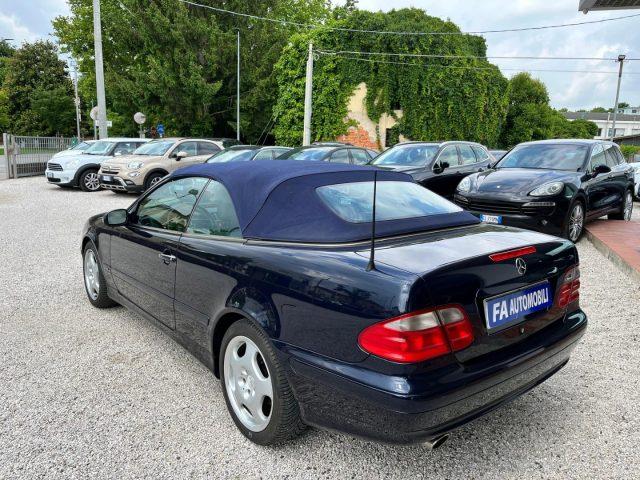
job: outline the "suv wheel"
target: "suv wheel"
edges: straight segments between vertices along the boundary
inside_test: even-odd
[[[79,182],[79,186],[82,191],[89,192],[93,192],[101,190],[100,183],[98,174],[98,170],[94,169],[87,169],[80,175]]]
[[[165,175],[159,172],[154,172],[148,176],[145,182],[145,190],[147,190],[153,187],[154,186],[163,179]]]
[[[609,219],[630,221],[632,216],[633,206],[633,196],[631,190],[626,190],[623,202],[621,206],[620,212],[613,214],[609,214],[608,217]]]
[[[564,226],[563,236],[574,242],[574,243],[578,241],[582,233],[583,229],[585,216],[583,204],[579,201],[576,201],[571,207]]]

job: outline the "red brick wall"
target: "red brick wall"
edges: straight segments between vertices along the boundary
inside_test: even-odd
[[[356,146],[377,150],[379,149],[377,142],[371,139],[369,133],[363,128],[361,126],[357,127],[349,127],[348,131],[346,135],[342,135],[337,138],[337,141],[343,142],[350,143]]]

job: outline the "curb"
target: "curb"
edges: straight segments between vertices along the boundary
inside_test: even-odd
[[[597,250],[613,263],[618,269],[634,278],[636,281],[640,282],[640,272],[627,263],[622,257],[593,234],[585,227],[584,234],[585,236]]]

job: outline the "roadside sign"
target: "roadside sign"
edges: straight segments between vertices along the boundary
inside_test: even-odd
[[[163,135],[165,130],[164,129],[164,125],[162,124],[158,124],[156,128],[159,135]]]

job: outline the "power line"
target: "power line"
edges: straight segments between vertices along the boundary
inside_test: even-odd
[[[541,56],[483,56],[463,55],[441,54],[423,54],[409,53],[387,52],[374,52],[352,51],[334,51],[316,50],[316,53],[324,55],[340,55],[344,54],[353,55],[376,56],[387,56],[421,58],[450,59],[505,59],[528,60],[564,60],[562,61],[573,60],[600,61],[617,61],[617,58],[589,57],[563,57]],[[637,59],[626,59],[629,60],[639,60]]]
[[[196,7],[208,9],[219,13],[232,15],[240,17],[269,22],[282,25],[287,25],[310,29],[316,29],[320,28],[330,31],[391,35],[421,36],[432,35],[473,35],[497,33],[504,33],[528,31],[548,29],[553,29],[608,22],[632,18],[640,16],[640,14],[633,14],[611,18],[562,24],[548,25],[506,29],[500,29],[462,32],[458,31],[422,32],[398,31],[385,31],[347,28],[339,27],[330,27],[320,24],[310,24],[278,19],[270,18],[228,10],[198,3],[188,0],[178,0],[181,2]]]
[[[552,69],[533,69],[499,68],[498,66],[490,67],[484,67],[457,65],[432,65],[414,62],[403,62],[379,60],[366,58],[344,56],[334,55],[334,57],[347,60],[362,61],[373,63],[377,63],[399,65],[417,66],[427,69],[453,69],[476,70],[493,70],[498,69],[502,71],[516,71],[562,73],[578,73],[601,74],[616,74],[619,72],[613,71],[574,70]],[[640,72],[627,72],[623,75],[640,75]]]

